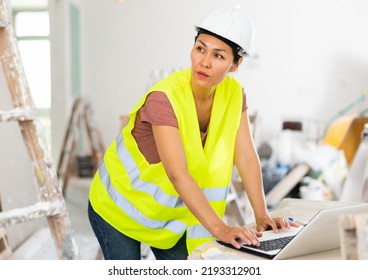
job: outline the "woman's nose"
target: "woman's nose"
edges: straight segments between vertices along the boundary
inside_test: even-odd
[[[211,64],[210,60],[210,56],[208,55],[204,55],[202,58],[201,65],[202,67],[209,68]]]

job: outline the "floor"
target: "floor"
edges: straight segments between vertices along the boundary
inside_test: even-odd
[[[66,192],[65,198],[71,224],[79,251],[80,259],[85,260],[91,260],[100,258],[100,248],[88,221],[87,212],[88,194],[89,190],[90,178],[72,178]],[[47,226],[38,230],[18,248],[13,253],[11,259],[21,260],[24,259],[58,259],[49,229]]]
[[[66,190],[65,196],[65,200],[79,252],[80,259],[85,260],[103,259],[98,242],[91,228],[87,215],[88,195],[91,178],[72,178]],[[46,226],[38,230],[18,248],[13,252],[10,259],[17,260],[49,260],[58,259],[50,232],[49,228]],[[142,259],[155,259],[149,247],[142,246]]]
[[[90,225],[87,214],[88,196],[91,178],[82,178],[72,177],[65,193],[65,200],[79,252],[80,259],[85,260],[103,259],[99,245]],[[39,229],[19,247],[13,252],[10,259],[17,260],[49,260],[58,259],[50,232],[46,222],[45,223],[45,227]],[[239,216],[234,212],[234,208],[239,213],[238,205],[239,201],[236,199],[233,201],[229,201],[229,206],[237,206],[235,207],[229,207],[227,211],[228,212],[227,221],[230,224],[239,224]],[[142,259],[154,259],[154,255],[148,246],[142,245]]]

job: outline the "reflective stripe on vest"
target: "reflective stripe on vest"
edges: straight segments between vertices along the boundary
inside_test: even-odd
[[[196,238],[211,238],[212,236],[212,235],[203,225],[199,224],[200,225],[189,226],[187,230],[187,238],[193,239]]]
[[[102,181],[105,186],[110,186],[106,188],[111,198],[116,204],[120,208],[126,213],[133,219],[139,223],[147,227],[152,228],[165,228],[169,230],[178,234],[182,234],[186,228],[186,224],[177,220],[165,221],[154,220],[149,218],[144,215],[132,204],[114,188],[110,182],[110,180],[104,162],[99,169],[99,174]]]
[[[150,182],[143,181],[139,177],[139,170],[133,158],[125,146],[122,134],[118,134],[120,135],[116,138],[117,148],[116,148],[118,156],[121,162],[124,166],[128,173],[132,183],[133,188],[140,191],[145,192],[153,196],[158,203],[165,206],[174,208],[176,207],[185,206],[181,199],[175,196],[170,196],[163,192],[160,187]],[[225,200],[228,192],[228,186],[223,186],[225,187],[209,188],[202,189],[202,191],[206,197],[209,202],[220,201]],[[181,201],[179,203],[175,201]]]
[[[186,228],[186,224],[179,221],[162,221],[150,219],[143,214],[120,193],[116,189],[112,184],[104,163],[103,161],[98,171],[101,180],[111,198],[116,204],[121,209],[137,222],[149,228],[165,228],[173,232],[180,234],[184,232]],[[168,207],[183,207],[184,205],[181,199],[174,196],[170,196],[163,192],[160,187],[150,182],[145,182],[139,178],[139,171],[134,160],[127,149],[125,147],[122,135],[120,134],[116,139],[116,149],[119,159],[126,169],[130,177],[134,189],[150,194],[158,203]],[[221,201],[225,199],[228,191],[228,185],[227,187],[202,189],[203,192],[208,201],[212,202],[217,201]],[[208,237],[208,232],[202,235],[203,231],[197,229],[191,233],[191,237]]]

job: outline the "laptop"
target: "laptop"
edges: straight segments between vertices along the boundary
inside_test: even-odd
[[[234,249],[243,251],[247,253],[253,254],[270,259],[285,259],[338,248],[340,247],[340,238],[339,219],[341,215],[360,213],[368,213],[368,203],[364,203],[323,209],[318,211],[310,220],[306,225],[302,225],[297,228],[292,227],[291,229],[284,232],[280,231],[276,234],[272,230],[263,232],[263,236],[259,238],[261,245],[259,247],[242,244],[240,249],[238,249],[229,244],[220,241],[216,241],[221,244]],[[273,245],[268,243],[281,243],[278,248]]]

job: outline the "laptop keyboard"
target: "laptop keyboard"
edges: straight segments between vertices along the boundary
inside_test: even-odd
[[[249,245],[245,245],[244,243],[243,247],[251,247],[256,248],[260,250],[266,251],[270,251],[274,250],[281,249],[290,242],[290,240],[295,236],[286,236],[288,237],[284,237],[270,240],[262,241],[260,242],[260,246]]]

